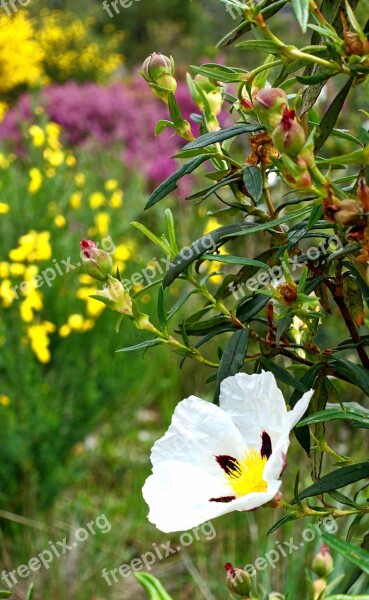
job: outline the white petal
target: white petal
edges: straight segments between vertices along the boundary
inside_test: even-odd
[[[155,443],[152,449],[151,458],[153,466],[153,471],[168,460],[183,462],[194,466],[198,466],[210,474],[222,478],[223,471],[216,461],[214,456],[225,454],[240,459],[244,456],[245,448],[244,442],[231,417],[217,406],[213,404],[192,396],[177,404],[170,427],[164,436]]]
[[[272,453],[268,460],[266,464],[263,472],[263,476],[264,480],[268,482],[280,478],[283,471],[286,465],[286,458],[287,452],[289,445],[289,430],[288,433],[282,434],[278,440],[276,444],[272,450]]]
[[[295,426],[301,419],[308,407],[310,401],[314,393],[314,389],[312,389],[305,393],[304,393],[300,400],[297,402],[292,410],[288,412],[287,416],[289,425],[289,429],[292,430]]]
[[[283,396],[277,385],[273,374],[269,372],[258,374],[249,375],[242,373],[227,378],[221,383],[220,394],[220,407],[232,416],[234,423],[241,432],[248,447],[259,449],[261,444],[260,435],[265,430],[271,436],[273,445],[277,442],[280,435],[284,430],[287,411]]]
[[[148,518],[159,529],[167,533],[186,530],[198,526],[204,522],[233,511],[246,511],[255,509],[273,499],[281,484],[280,480],[269,482],[266,492],[253,493],[243,496],[228,503],[210,502],[210,498],[230,494],[229,489],[216,478],[196,467],[180,462],[170,461],[160,467],[147,480],[143,488],[143,495],[150,508]]]

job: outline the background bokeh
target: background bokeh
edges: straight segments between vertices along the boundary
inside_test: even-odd
[[[87,600],[144,598],[133,576],[108,587],[100,575],[103,568],[112,569],[170,539],[148,523],[140,488],[150,471],[149,454],[153,442],[165,431],[176,403],[191,392],[211,398],[212,384],[205,385],[206,368],[186,362],[181,372],[178,357],[158,348],[144,354],[115,352],[140,340],[142,334],[125,321],[119,333],[115,333],[115,316],[90,297],[95,285],[80,267],[79,242],[82,238],[109,239],[115,245],[114,262],[127,278],[154,262],[157,250],[129,223],[138,220],[160,232],[164,226],[160,209],[142,214],[149,193],[175,169],[176,161],[170,158],[182,144],[171,131],[154,138],[155,122],[168,116],[165,105],[154,97],[136,70],[152,50],[174,55],[179,82],[178,101],[186,119],[195,110],[183,79],[188,65],[214,59],[247,67],[255,65],[259,57],[215,48],[215,44],[236,23],[215,0],[188,2],[181,0],[138,0],[111,19],[98,0],[33,2],[9,16],[0,8],[0,407],[1,436],[0,485],[0,540],[1,568],[10,571],[48,547],[49,541],[60,540],[104,512],[113,526],[109,534],[100,532],[34,575],[36,598]],[[229,515],[214,522],[216,538],[196,541],[183,552],[157,563],[153,569],[176,599],[227,598],[222,569],[225,561],[245,565],[274,545],[275,538],[265,538],[266,531],[280,515],[263,509],[257,513]],[[184,245],[197,234],[218,227],[215,216],[209,224],[207,208],[183,199],[203,183],[190,178],[167,203],[174,211],[179,238]],[[306,544],[287,568],[287,559],[260,575],[280,590],[284,580],[299,582],[319,541]],[[288,10],[279,15],[275,27],[291,39],[301,37]],[[309,480],[309,463],[296,443],[290,463],[300,465],[302,481]],[[343,455],[351,432],[346,424],[335,433]],[[14,588],[14,598],[24,599],[30,579],[23,579]],[[141,298],[149,313],[155,305],[155,294],[144,289]],[[299,535],[305,524],[283,529],[283,539]],[[358,112],[343,115],[346,127],[357,126]],[[355,98],[349,108],[369,108],[366,98]],[[33,290],[26,284],[39,275],[45,283]],[[180,283],[171,287],[173,305],[180,291]],[[287,484],[292,489],[295,467],[287,475]],[[342,149],[343,140],[335,140],[335,154]],[[178,536],[172,535],[172,547],[178,546]],[[357,435],[357,453],[362,442]]]

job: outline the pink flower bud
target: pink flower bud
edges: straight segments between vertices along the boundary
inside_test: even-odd
[[[315,574],[319,577],[325,577],[331,573],[333,569],[333,559],[329,552],[327,546],[323,545],[320,551],[314,558],[312,564],[312,569]]]
[[[79,243],[82,249],[82,263],[87,274],[99,281],[105,281],[112,270],[112,260],[110,255],[106,251],[99,249],[94,241],[90,240],[83,240]]]
[[[295,111],[285,108],[282,118],[278,126],[274,130],[272,136],[273,142],[278,151],[282,154],[285,154],[292,158],[297,156],[304,145],[306,141],[305,133],[303,128],[297,121],[295,117]]]
[[[286,93],[281,88],[266,88],[258,91],[253,100],[253,106],[256,113],[261,124],[265,125],[268,128],[272,128],[277,126],[286,107],[288,102]]]
[[[225,569],[227,573],[227,577],[226,582],[228,589],[233,593],[248,599],[251,588],[251,581],[250,577],[246,572],[239,568],[234,568],[230,562],[225,565]]]

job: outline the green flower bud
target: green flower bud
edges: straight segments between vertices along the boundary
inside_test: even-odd
[[[174,63],[173,58],[165,56],[160,53],[152,53],[149,57],[145,59],[140,72],[144,78],[150,85],[155,95],[156,95],[166,102],[167,102],[169,92],[175,93],[177,87],[177,83],[174,77]]]
[[[239,568],[234,568],[230,562],[225,565],[225,569],[227,573],[227,577],[226,582],[228,589],[233,593],[241,596],[245,598],[249,597],[249,595],[251,588],[251,581],[250,577],[246,572]]]
[[[295,111],[285,108],[282,118],[272,134],[273,144],[281,154],[285,154],[293,158],[297,156],[304,145],[306,141],[305,132],[303,128],[297,121],[295,117]]]
[[[319,577],[324,578],[332,572],[334,564],[333,559],[328,550],[327,546],[323,545],[320,552],[314,557],[312,564],[312,569],[315,574]]]
[[[281,88],[265,88],[258,91],[253,100],[253,107],[261,124],[266,126],[268,129],[276,127],[280,121],[284,110],[288,104],[287,95]]]
[[[321,597],[322,592],[326,589],[327,585],[326,581],[323,579],[318,579],[313,582],[314,600],[316,600]]]
[[[98,248],[95,242],[91,240],[83,240],[79,243],[82,249],[81,257],[82,255],[82,263],[87,274],[99,281],[105,281],[112,270],[112,260],[110,254],[103,250]]]
[[[97,290],[95,294],[92,297],[102,302],[112,310],[116,311],[124,315],[133,316],[132,305],[132,301],[129,294],[125,289],[122,283],[117,279],[109,275],[107,281],[102,290]]]

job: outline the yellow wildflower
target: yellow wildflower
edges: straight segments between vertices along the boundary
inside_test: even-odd
[[[34,194],[38,192],[42,184],[43,178],[41,173],[38,168],[34,167],[32,168],[31,168],[29,172],[30,180],[28,188],[28,192],[32,194]]]
[[[60,214],[59,214],[55,216],[54,221],[55,225],[59,228],[61,228],[65,226],[66,224],[66,220],[64,216]]]
[[[44,130],[40,127],[36,125],[32,125],[29,130],[29,132],[32,138],[32,142],[35,147],[40,147],[44,145],[45,141],[45,134]]]
[[[119,184],[117,180],[115,179],[110,179],[106,181],[104,186],[107,191],[112,191],[116,190]]]
[[[2,394],[0,396],[0,404],[4,406],[9,406],[11,402],[10,397],[8,395]]]
[[[77,172],[74,178],[75,182],[78,187],[83,187],[86,179],[84,174],[80,172]]]
[[[82,193],[80,192],[74,192],[71,196],[69,200],[69,203],[72,208],[76,210],[77,210],[81,207]]]
[[[3,262],[0,262],[0,278],[5,278],[9,276],[10,272],[9,263],[5,261],[1,261]]]
[[[32,288],[27,292],[26,298],[20,303],[20,315],[22,319],[25,323],[29,323],[33,321],[35,311],[39,311],[43,309],[42,297],[40,293],[36,289]]]
[[[104,205],[105,203],[105,198],[103,194],[99,192],[93,192],[89,197],[89,202],[90,206],[92,209],[96,209]]]
[[[31,347],[37,358],[40,362],[45,364],[49,362],[51,358],[51,355],[49,349],[50,340],[48,335],[56,330],[56,326],[52,323],[48,321],[45,321],[41,323],[29,326],[28,331],[28,335],[31,345]]]
[[[111,196],[110,201],[109,199],[109,204],[112,208],[117,209],[121,207],[123,203],[123,192],[120,190],[116,190]]]
[[[0,202],[0,214],[6,214],[8,213],[10,209],[9,205],[3,202]]]
[[[26,260],[29,262],[40,260],[46,260],[50,259],[52,254],[51,247],[49,242],[50,238],[50,234],[48,231],[38,232],[31,230],[28,234],[21,236],[18,241],[19,245],[17,249],[12,249],[9,253],[10,259],[17,262],[21,262]]]
[[[26,267],[21,263],[15,262],[16,263],[11,263],[9,266],[9,272],[12,276],[17,277],[22,276],[24,275],[26,271]]]
[[[110,221],[110,217],[108,213],[104,212],[99,212],[95,217],[95,224],[98,231],[98,232],[102,237],[107,235],[109,230]]]
[[[8,308],[12,304],[16,297],[13,292],[11,288],[11,283],[10,279],[5,279],[1,282],[0,287],[0,297],[2,300],[2,305],[4,308]]]

